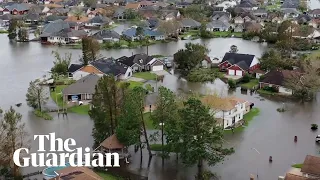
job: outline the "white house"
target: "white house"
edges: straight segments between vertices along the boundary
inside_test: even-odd
[[[203,97],[202,102],[205,104],[210,107],[210,113],[212,113],[217,120],[219,125],[224,127],[224,129],[239,125],[243,122],[243,116],[250,111],[250,104],[248,101],[234,97],[230,97],[222,98],[210,95],[208,96]]]

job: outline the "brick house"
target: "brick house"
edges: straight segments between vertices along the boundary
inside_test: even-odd
[[[226,71],[227,73],[227,75],[236,76],[243,76],[247,73],[253,73],[253,71],[259,68],[259,61],[255,55],[246,54],[232,53],[226,53],[223,58],[221,62],[218,66],[221,71]]]
[[[260,78],[259,87],[261,88],[268,87],[272,87],[276,89],[279,93],[291,95],[293,94],[293,91],[290,89],[286,87],[286,81],[291,78],[299,78],[301,73],[301,72],[293,70],[274,70],[265,74],[263,78],[261,80]]]

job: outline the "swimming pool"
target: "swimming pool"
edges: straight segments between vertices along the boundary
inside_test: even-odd
[[[58,175],[57,172],[58,171],[65,168],[70,166],[70,163],[66,163],[66,164],[67,165],[63,166],[49,167],[43,170],[42,173],[43,174],[45,179],[50,179],[56,177]]]

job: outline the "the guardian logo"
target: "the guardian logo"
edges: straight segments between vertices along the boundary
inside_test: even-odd
[[[34,140],[38,139],[39,143],[39,148],[36,153],[29,153],[29,149],[25,148],[21,148],[16,150],[13,156],[14,163],[20,167],[26,167],[30,166],[37,167],[64,166],[67,162],[73,167],[79,167],[83,166],[88,167],[120,167],[119,162],[119,153],[100,153],[94,152],[92,153],[89,147],[83,148],[73,148],[76,146],[76,142],[73,138],[69,138],[63,141],[61,138],[55,138],[55,133],[49,133],[49,135],[34,135]],[[45,149],[44,143],[47,139],[50,143],[50,147]],[[22,153],[24,156],[20,157]],[[57,141],[57,147],[55,146]],[[111,164],[113,160],[113,165]]]

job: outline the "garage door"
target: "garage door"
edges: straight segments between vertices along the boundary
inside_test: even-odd
[[[163,69],[163,65],[155,65],[157,66],[152,66],[152,71],[162,71]]]
[[[236,70],[236,76],[242,76],[242,71],[240,70]]]
[[[228,75],[235,75],[235,70],[228,70]]]

